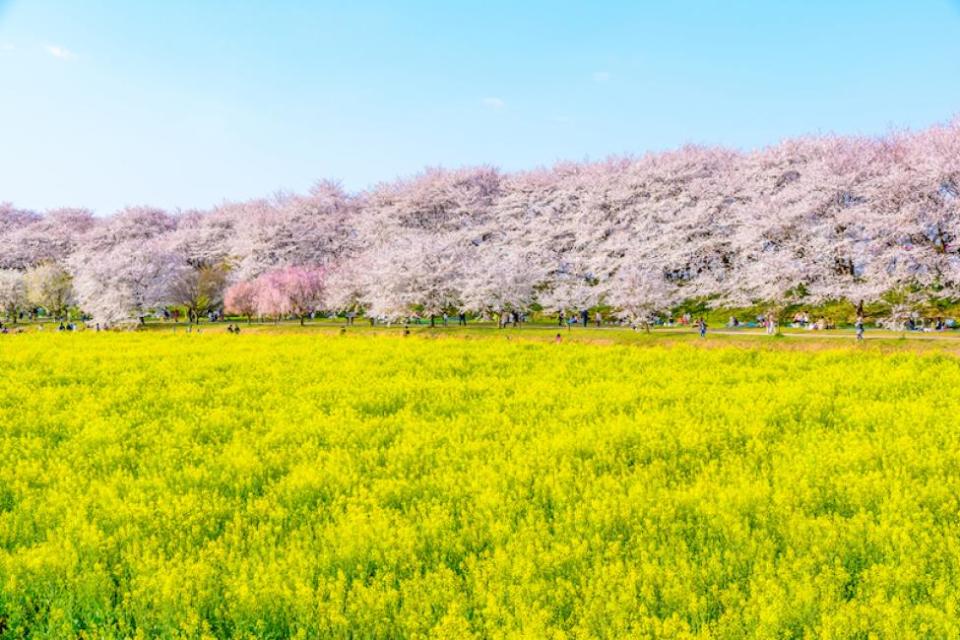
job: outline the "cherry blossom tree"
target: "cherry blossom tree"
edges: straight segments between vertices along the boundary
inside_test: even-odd
[[[366,264],[361,257],[345,259],[331,266],[326,273],[326,280],[325,303],[330,310],[351,312],[355,313],[364,309],[366,305],[363,286],[364,280],[362,274]]]
[[[292,266],[273,272],[273,281],[278,285],[279,289],[286,298],[289,312],[299,318],[302,326],[306,315],[322,308],[324,303],[325,283],[325,271],[319,267]]]
[[[232,283],[255,286],[256,314],[275,316],[306,313],[321,306],[398,318],[414,313],[432,316],[467,308],[485,314],[536,308],[579,310],[605,303],[626,320],[638,321],[654,312],[691,299],[728,307],[760,304],[781,312],[791,304],[870,300],[909,310],[960,300],[960,120],[916,132],[894,132],[881,137],[841,136],[801,137],[750,152],[694,146],[636,157],[620,156],[593,162],[564,162],[528,171],[504,173],[488,166],[433,170],[351,194],[333,182],[320,182],[306,194],[286,194],[175,214],[148,207],[131,207],[99,218],[80,208],[41,213],[0,204],[0,268],[26,270],[46,264],[60,264],[73,276],[78,302],[86,311],[115,322],[182,297],[175,287],[204,270],[228,264]],[[316,276],[300,293],[290,294],[291,282],[304,282],[303,273],[283,272],[299,266]],[[250,311],[249,290],[240,288],[235,308]]]
[[[80,307],[92,315],[96,321],[112,326],[141,323],[149,310],[168,303],[171,282],[182,273],[183,265],[174,254],[155,241],[127,241],[103,250],[77,253],[72,256],[70,267],[74,275],[74,285]]]
[[[4,234],[29,225],[43,218],[41,215],[33,211],[24,209],[15,208],[11,202],[0,202],[0,234]]]
[[[272,317],[276,319],[286,315],[293,315],[298,317],[302,326],[307,315],[321,308],[324,303],[324,294],[326,289],[325,272],[322,268],[313,266],[291,266],[265,272],[248,284],[240,283],[233,285],[228,292],[228,306],[231,310],[250,316],[253,309],[259,315]]]
[[[253,282],[256,292],[256,311],[261,318],[270,317],[277,321],[291,312],[290,302],[284,291],[280,276],[276,270],[259,275]]]
[[[109,325],[121,325],[141,322],[149,310],[167,302],[171,284],[182,272],[184,264],[167,246],[166,237],[176,229],[176,219],[160,209],[145,207],[131,207],[95,226],[81,238],[76,249],[67,259],[67,265],[74,277],[74,287],[79,305],[99,322]]]
[[[72,278],[69,272],[63,267],[54,263],[44,263],[33,268],[26,272],[24,278],[27,300],[33,307],[41,307],[55,318],[60,319],[65,319],[69,308],[75,301]]]
[[[428,316],[433,325],[437,316],[461,306],[461,286],[464,261],[458,245],[448,237],[440,238],[421,232],[407,234],[388,245],[381,245],[368,254],[362,275],[366,302],[373,314],[390,318],[400,318],[416,313]]]
[[[517,312],[524,313],[530,310],[537,301],[538,287],[547,281],[547,271],[534,256],[514,252],[508,247],[502,247],[498,250],[490,249],[476,254],[465,269],[462,288],[462,299],[466,309],[483,314],[502,314],[506,312]]]
[[[227,288],[224,295],[224,305],[227,313],[237,314],[247,318],[249,324],[253,315],[257,314],[258,310],[257,300],[258,292],[258,288],[254,283],[245,281],[240,281]]]
[[[3,268],[0,272],[0,305],[7,319],[12,323],[16,323],[20,312],[24,309],[27,303],[27,291],[23,272]]]
[[[346,193],[337,183],[322,180],[305,196],[281,194],[271,200],[260,200],[224,208],[214,214],[217,220],[234,220],[235,230],[231,254],[237,258],[237,273],[240,278],[249,279],[269,270],[291,265],[329,265],[356,253],[358,240],[355,225],[359,199]]]
[[[48,212],[42,216],[21,216],[19,220],[30,220],[25,224],[19,225],[5,233],[0,232],[0,265],[5,268],[25,269],[44,263],[62,263],[76,248],[82,237],[97,225],[93,215],[88,209],[58,209]]]
[[[654,264],[635,263],[623,266],[605,285],[607,303],[617,309],[617,316],[626,321],[635,327],[639,326],[649,331],[652,318],[657,311],[668,310],[679,301],[677,297],[677,288],[667,280],[662,267],[658,267]]]

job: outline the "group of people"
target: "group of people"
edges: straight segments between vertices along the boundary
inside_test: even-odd
[[[916,317],[911,317],[906,320],[904,328],[909,331],[944,331],[948,329],[952,329],[956,327],[956,322],[952,319],[945,319],[941,317],[937,317],[931,322],[932,326],[928,327],[926,322],[922,318]]]
[[[448,326],[453,316],[444,312],[443,314],[432,314],[427,316],[430,326],[435,326],[438,320],[443,327]],[[378,322],[382,324],[391,325],[393,320],[387,316],[369,316],[370,325],[373,326]],[[404,325],[413,324],[420,325],[424,323],[425,319],[418,314],[404,320]],[[456,317],[458,326],[467,326],[467,316],[465,312],[459,312]],[[347,314],[347,325],[353,324],[350,314]],[[502,327],[504,313],[499,321]]]
[[[86,330],[104,331],[109,330],[109,326],[105,324],[96,323],[92,325],[88,323],[82,323],[78,324],[72,321],[60,321],[55,331],[58,332],[76,332]],[[0,333],[5,334],[14,333],[23,333],[27,327],[19,326],[13,326],[0,322]],[[44,331],[45,326],[42,322],[36,325],[36,331]]]
[[[732,315],[727,323],[727,328],[753,327],[760,327],[764,328],[767,334],[771,335],[775,334],[779,323],[776,314],[771,312],[766,314],[757,315],[754,320],[745,323],[740,321],[740,319]],[[835,324],[823,317],[814,322],[811,321],[809,315],[805,312],[797,312],[792,318],[789,326],[792,328],[804,328],[810,330],[824,330],[836,328]]]
[[[736,316],[731,316],[726,326],[730,328],[738,328],[742,326],[755,327],[763,327],[768,335],[775,335],[778,324],[776,315],[771,312],[764,315],[757,315],[755,323],[751,322],[745,325]],[[805,312],[797,312],[791,319],[790,328],[805,328],[809,330],[823,330],[836,328],[834,324],[822,317],[815,322],[811,322],[809,314]],[[864,336],[865,324],[863,313],[859,311],[854,326],[856,332],[857,340],[862,340]]]
[[[590,320],[590,316],[588,310],[584,309],[579,312],[579,314],[573,313],[567,316],[563,310],[559,311],[557,315],[559,327],[567,326],[569,328],[574,325],[580,325],[584,327],[589,326]],[[600,311],[594,313],[594,323],[597,328],[603,325],[603,317]]]
[[[61,321],[58,326],[56,330],[58,332],[62,332],[66,331],[70,332],[79,331],[80,327],[76,324],[71,321],[65,323]],[[44,331],[44,324],[38,324],[37,329],[39,331]],[[96,330],[99,331],[100,327],[99,322],[96,326]],[[89,329],[92,328],[85,325],[84,328]]]
[[[902,324],[889,326],[898,330],[923,331],[943,331],[956,328],[955,320],[938,317],[928,323],[915,314]],[[730,316],[726,328],[763,327],[768,335],[776,334],[779,320],[774,312],[757,315],[754,321],[742,322],[735,316]],[[652,324],[693,326],[701,337],[706,337],[708,326],[704,316],[700,316],[695,319],[688,312],[665,320],[653,319]],[[789,327],[816,330],[834,329],[835,325],[823,317],[813,322],[807,311],[797,311],[791,318]],[[557,313],[558,326],[569,328],[575,325],[590,326],[590,313],[585,310],[568,315],[562,310]],[[57,332],[71,332],[83,330],[109,331],[108,325],[85,323],[77,324],[72,321],[61,321],[56,328]],[[512,325],[518,327],[528,320],[527,315],[514,311],[504,312],[498,318],[499,329]],[[865,324],[863,308],[858,306],[854,327],[858,341],[864,340]],[[23,332],[23,327],[9,326],[0,321],[0,333]],[[445,314],[430,317],[431,327],[438,318],[447,327],[452,316]],[[409,333],[409,324],[421,324],[421,316],[414,316],[404,322],[405,333]],[[604,319],[600,311],[596,311],[593,316],[595,326],[602,327]],[[229,334],[239,334],[241,329],[239,324],[230,323],[226,329]],[[467,326],[467,316],[464,311],[456,315],[459,326]],[[349,311],[345,316],[347,326],[353,325],[357,314]],[[179,315],[163,309],[165,316],[177,321]],[[221,314],[215,313],[209,318],[213,322],[225,319]],[[370,315],[371,326],[378,318]],[[45,325],[39,324],[36,330],[43,331]],[[188,333],[193,329],[192,325],[185,328]],[[384,317],[383,321],[389,324],[389,320]],[[202,330],[197,326],[197,334]],[[556,342],[560,341],[559,333]]]
[[[501,329],[511,325],[515,327],[520,327],[521,323],[526,321],[526,316],[516,311],[505,311],[500,314],[498,324]]]
[[[835,328],[835,325],[826,318],[821,316],[817,321],[812,321],[810,315],[805,311],[801,311],[794,314],[791,324],[791,328],[804,328],[810,330],[825,330]],[[858,313],[858,318],[862,318],[862,313]]]
[[[0,322],[0,334],[7,334],[11,333],[11,327],[8,325],[6,325],[2,322]],[[13,331],[19,333],[24,330],[21,328],[13,328]]]

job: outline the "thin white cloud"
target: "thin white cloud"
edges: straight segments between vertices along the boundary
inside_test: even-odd
[[[482,103],[487,107],[496,110],[502,109],[507,105],[503,99],[496,97],[487,97],[482,100]]]
[[[612,74],[608,71],[595,71],[592,75],[594,81],[598,83],[606,83],[612,78]]]
[[[58,59],[67,61],[68,60],[72,60],[76,57],[74,53],[64,47],[53,45],[48,45],[44,47],[50,55]]]
[[[0,43],[0,51],[5,52],[7,52],[14,51],[16,46],[10,43]]]

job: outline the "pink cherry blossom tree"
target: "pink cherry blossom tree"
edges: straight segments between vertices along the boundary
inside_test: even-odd
[[[322,268],[306,266],[291,266],[265,272],[248,284],[240,283],[233,285],[228,291],[228,307],[236,312],[252,315],[249,311],[254,310],[257,314],[278,319],[286,315],[295,315],[303,325],[306,315],[321,308],[324,302],[325,282],[325,273]]]
[[[274,279],[283,295],[287,300],[287,305],[290,313],[298,317],[302,326],[307,314],[319,310],[323,307],[326,288],[325,279],[325,272],[321,267],[293,266],[278,270]]]
[[[258,311],[257,299],[258,293],[258,287],[254,283],[246,281],[240,281],[227,288],[224,295],[224,302],[226,313],[236,314],[247,318],[248,324]]]

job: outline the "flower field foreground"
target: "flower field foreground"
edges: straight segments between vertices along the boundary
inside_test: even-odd
[[[472,339],[282,335],[51,334],[9,336],[0,347],[0,637],[622,638],[627,637],[956,637],[960,632],[960,398],[960,361],[950,355],[845,350],[797,351],[669,346],[603,346]]]

